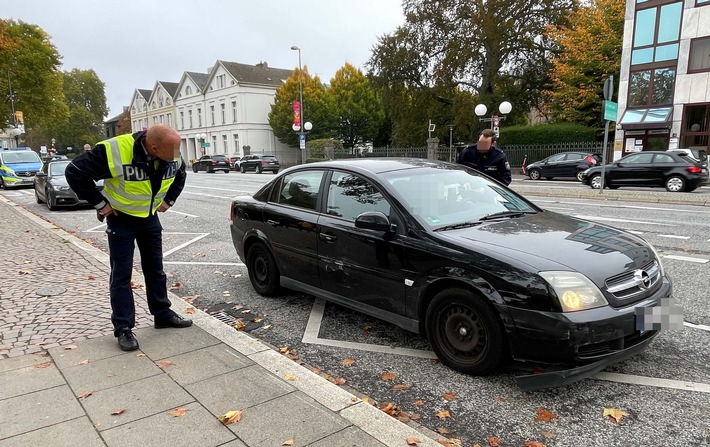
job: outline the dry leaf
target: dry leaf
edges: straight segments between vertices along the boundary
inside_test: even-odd
[[[413,420],[417,420],[421,419],[421,415],[417,413],[412,413],[411,412],[410,417]]]
[[[193,307],[189,307],[185,309],[185,312],[188,314],[194,314],[195,312],[195,308]]]
[[[268,329],[272,326],[270,325],[271,324],[262,326],[262,329]]]
[[[408,390],[410,389],[410,385],[406,384],[396,384],[398,385],[394,385],[392,389],[398,391],[403,391]]]
[[[320,375],[321,374],[321,370],[319,368],[315,367],[314,367],[310,369],[313,373]]]
[[[495,397],[495,401],[496,400],[501,403],[507,403],[507,399],[504,397]]]
[[[450,418],[451,416],[449,411],[448,410],[444,410],[437,413],[436,412],[436,417],[440,419]]]
[[[95,279],[93,275],[88,275],[86,279],[89,280],[93,280]]]
[[[168,360],[164,360],[157,363],[157,365],[162,369],[164,369],[174,364],[170,361]]]
[[[450,430],[447,429],[442,427],[440,427],[435,430],[440,434],[445,435],[450,433]]]
[[[125,412],[125,409],[116,409],[109,414],[114,415],[119,415]]]
[[[238,422],[241,420],[242,415],[242,411],[236,410],[234,411],[230,411],[226,413],[218,418],[224,425],[229,425],[233,423]]]
[[[289,347],[287,346],[282,346],[284,347],[280,347],[279,350],[280,353],[285,354],[289,352]]]
[[[407,437],[406,440],[407,444],[411,446],[412,445],[417,446],[421,442],[420,439],[419,439],[415,437]]]
[[[543,431],[542,433],[544,437],[550,439],[554,438],[554,434],[552,432],[548,431]]]
[[[23,269],[19,271],[20,276],[21,275],[28,275],[32,273],[32,271],[31,270]]]
[[[456,438],[452,438],[448,439],[438,440],[438,443],[446,447],[454,447],[461,446],[462,444],[461,440]]]
[[[130,283],[131,289],[138,289],[144,287],[140,284],[134,283],[132,280]]]
[[[180,408],[167,412],[174,417],[178,417],[182,416],[188,411],[187,408]]]
[[[137,357],[144,357],[146,356],[145,353],[141,353],[137,354]]]
[[[183,300],[189,304],[193,304],[193,302],[200,296],[198,295],[193,295],[191,296],[186,296],[182,298]]]
[[[399,408],[393,403],[389,402],[385,402],[381,405],[383,406],[378,407],[380,410],[391,416],[397,416],[400,412]]]
[[[500,445],[500,439],[496,437],[492,436],[489,436],[487,440],[488,443],[490,447],[499,447]]]
[[[246,326],[241,320],[237,320],[236,325],[235,323],[235,327],[238,331],[242,331],[244,330]]]
[[[626,412],[616,409],[605,408],[603,412],[603,416],[608,417],[611,422],[619,425],[623,417],[630,416]]]
[[[342,359],[340,363],[344,366],[351,366],[357,362],[353,359],[349,358]]]
[[[87,359],[85,359],[81,361],[80,360],[79,365],[85,365],[89,363],[89,360]]]
[[[241,313],[243,314],[247,314],[251,312],[251,310],[249,309],[244,309],[246,310],[242,310]]]
[[[388,372],[381,374],[380,379],[383,381],[392,381],[396,380],[397,376],[393,373],[389,372]]]
[[[92,395],[93,393],[90,391],[86,391],[81,393],[76,397],[82,399],[83,399],[88,397]]]
[[[456,399],[456,395],[454,393],[448,392],[446,393],[445,393],[441,396],[446,400],[450,400],[448,401],[454,400]]]
[[[39,369],[43,369],[48,367],[51,366],[52,363],[51,362],[47,362],[45,363],[35,364],[34,367]]]
[[[292,438],[287,440],[282,443],[282,446],[293,446],[295,443],[294,439]]]
[[[542,443],[537,441],[525,441],[524,443],[524,447],[546,447],[545,444]]]
[[[72,350],[77,348],[78,347],[74,344],[72,344],[65,346],[64,349],[67,350]]]
[[[180,282],[176,282],[170,287],[173,288],[178,288],[182,287],[183,284]]]
[[[285,375],[283,380],[292,381],[296,380],[296,377],[292,375]]]
[[[558,417],[557,416],[557,415],[551,412],[540,407],[536,408],[537,415],[535,419],[536,421],[540,421],[549,422]]]
[[[251,321],[255,323],[259,323],[259,322],[263,321],[263,318],[259,317],[257,317],[251,320]]]
[[[413,405],[420,407],[424,405],[425,404],[422,400],[418,400],[414,402]]]
[[[346,383],[346,379],[342,377],[338,377],[332,382],[339,386],[344,384]]]

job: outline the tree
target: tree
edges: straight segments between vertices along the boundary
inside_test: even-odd
[[[309,134],[309,139],[331,138],[334,134],[335,116],[330,98],[326,93],[326,88],[317,76],[311,77],[306,66],[303,66],[303,104],[301,105],[304,119],[312,123],[313,129]],[[268,117],[269,123],[275,135],[279,141],[292,147],[298,147],[298,133],[293,131],[292,127],[294,122],[293,102],[299,100],[299,70],[295,69],[292,74],[277,91]]]
[[[337,138],[342,141],[345,148],[351,149],[358,145],[370,143],[375,139],[384,119],[384,110],[382,102],[370,83],[369,79],[363,75],[361,71],[348,63],[339,69],[331,80],[331,86],[326,93],[331,97],[334,104],[337,117]]]
[[[0,19],[0,79],[11,80],[15,109],[23,112],[25,128],[28,133],[31,129],[45,127],[56,121],[65,120],[68,115],[68,109],[64,100],[62,88],[62,76],[60,71],[61,57],[46,32],[37,26],[19,21]],[[14,124],[10,101],[1,101],[0,106],[0,126],[5,127]]]
[[[604,82],[609,75],[614,74],[617,80],[620,69],[626,0],[592,0],[589,4],[569,13],[569,26],[551,27],[548,33],[560,48],[559,56],[553,60],[553,67],[550,73],[553,82],[552,87],[547,93],[550,100],[549,109],[554,121],[578,123],[595,126],[600,125],[602,92]]]

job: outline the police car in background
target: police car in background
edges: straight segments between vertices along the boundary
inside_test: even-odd
[[[27,147],[17,147],[15,148],[4,148],[0,149],[0,188],[8,189],[21,186],[32,186],[34,181],[35,174],[40,170],[42,163],[38,153]]]

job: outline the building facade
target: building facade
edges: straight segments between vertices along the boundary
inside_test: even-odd
[[[644,150],[665,150],[671,148],[693,148],[709,150],[710,140],[710,0],[626,0],[626,11],[618,101],[619,105],[615,149],[623,155]]]

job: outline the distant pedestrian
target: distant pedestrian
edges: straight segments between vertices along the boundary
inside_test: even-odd
[[[510,184],[512,179],[510,165],[504,152],[495,146],[497,138],[494,130],[486,129],[479,136],[478,142],[463,149],[457,159],[457,163],[466,165],[488,175],[506,185]]]
[[[140,253],[149,310],[154,317],[154,328],[183,328],[191,325],[193,321],[182,318],[170,309],[171,304],[167,292],[166,274],[163,269],[162,227],[157,213],[167,211],[175,202],[183,189],[186,178],[185,166],[180,157],[180,135],[167,125],[159,124],[146,131],[122,135],[98,143],[94,149],[73,160],[66,170],[65,175],[69,184],[79,197],[88,201],[97,209],[100,221],[106,219],[111,271],[110,280],[110,294],[114,332],[121,350],[130,351],[140,348],[132,330],[135,325],[135,307],[131,281],[134,253],[136,242]],[[94,180],[104,179],[103,194],[96,189]]]
[[[91,145],[87,143],[83,146],[84,152],[87,152],[91,151],[92,148]]]

